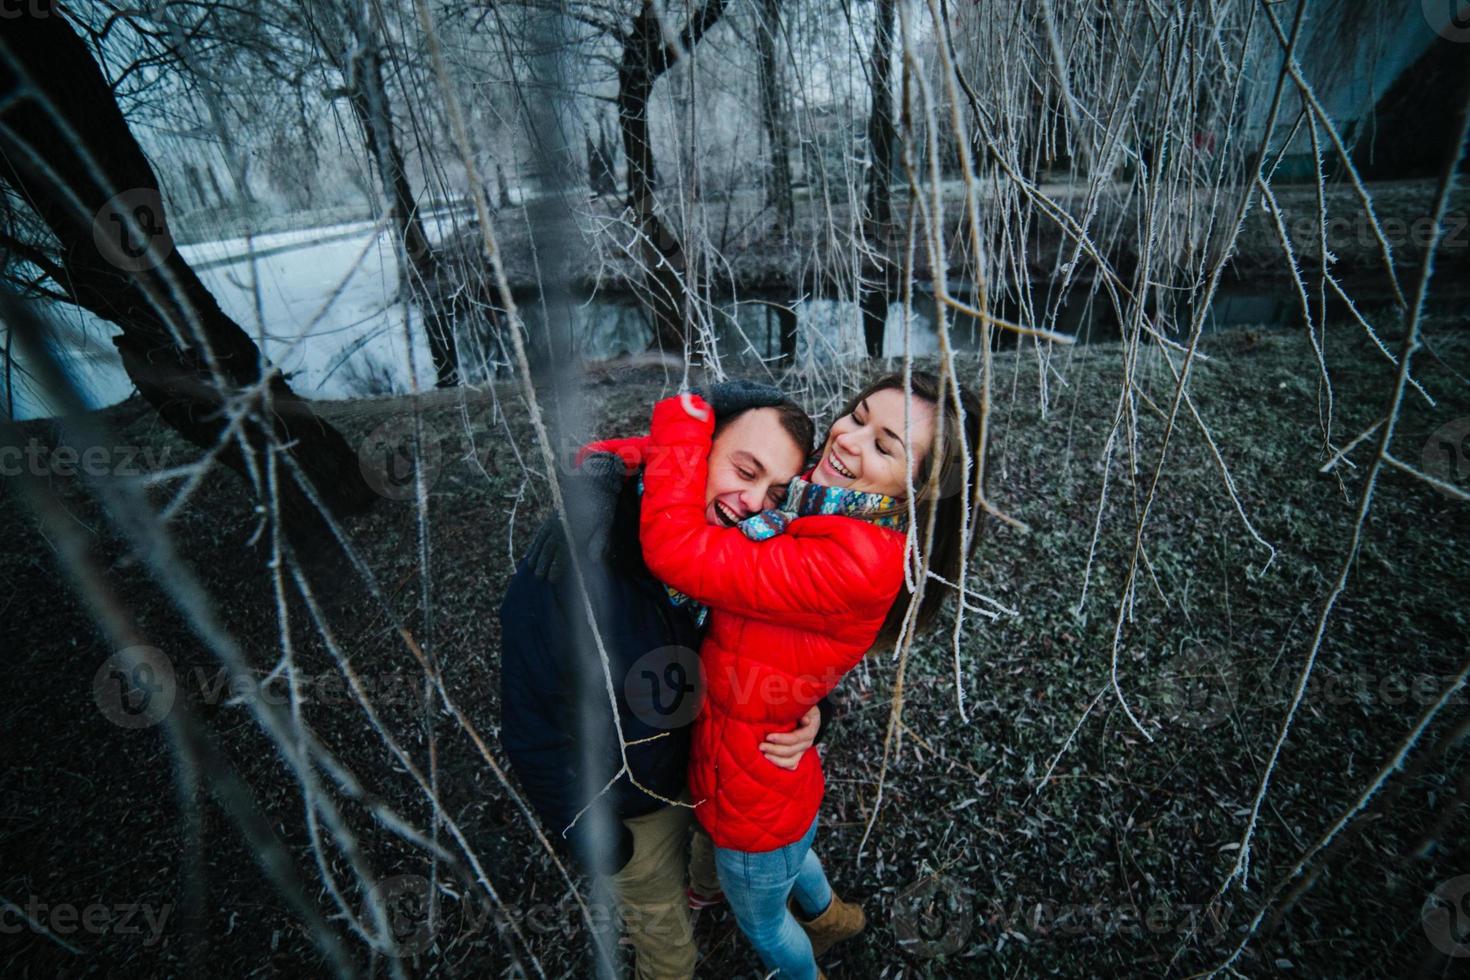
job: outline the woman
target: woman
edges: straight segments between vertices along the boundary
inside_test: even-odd
[[[698,819],[715,844],[716,865],[730,909],[768,969],[793,980],[817,978],[815,955],[864,927],[862,908],[834,896],[812,846],[824,786],[818,754],[808,752],[794,770],[776,770],[759,753],[763,733],[794,723],[880,641],[897,637],[910,598],[903,588],[909,513],[907,486],[913,485],[917,537],[924,539],[931,513],[935,520],[930,570],[949,582],[958,581],[965,500],[974,503],[981,466],[979,407],[971,395],[942,397],[938,379],[915,372],[905,399],[902,374],[889,375],[863,389],[829,431],[816,466],[792,483],[781,508],[756,515],[731,528],[711,526],[702,511],[713,414],[701,398],[687,394],[657,404],[646,450],[640,535],[645,561],[656,578],[709,610],[709,627],[700,654],[706,701],[693,730],[689,776]],[[931,584],[921,603],[915,628],[923,628],[937,612],[946,594]]]

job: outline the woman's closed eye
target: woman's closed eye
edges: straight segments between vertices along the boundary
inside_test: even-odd
[[[895,454],[884,445],[882,439],[873,439],[873,444],[878,450],[878,455],[890,455]],[[868,424],[857,417],[857,408],[853,408],[848,414],[854,422],[861,426],[865,426]]]
[[[885,447],[884,443],[880,440],[875,439],[874,444],[880,454],[886,457],[894,455],[891,451]],[[862,426],[866,424],[863,420],[858,417],[858,413],[855,408],[849,415],[857,425]]]
[[[889,451],[884,449],[882,439],[873,439],[873,445],[878,446],[878,451],[884,455],[892,455]],[[868,424],[857,417],[857,408],[853,409],[853,422],[856,422],[858,426],[865,426]]]

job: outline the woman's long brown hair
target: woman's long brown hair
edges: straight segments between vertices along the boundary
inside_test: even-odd
[[[931,572],[958,586],[963,556],[973,553],[982,535],[981,482],[987,472],[981,438],[981,409],[978,399],[962,385],[956,390],[928,372],[913,371],[907,388],[915,399],[923,399],[936,407],[936,428],[934,444],[914,472],[916,533],[921,549],[932,514],[934,525],[929,565]],[[924,589],[914,625],[915,634],[931,625],[953,588],[931,579]],[[900,636],[909,600],[908,590],[901,590],[881,629],[877,643],[891,643]],[[890,388],[904,391],[904,376],[900,371],[872,381],[849,402],[842,415],[848,415],[873,393]],[[966,495],[961,492],[967,484],[972,534],[967,550],[962,540]],[[966,449],[971,460],[968,469],[965,465]],[[938,415],[943,414],[942,434]]]

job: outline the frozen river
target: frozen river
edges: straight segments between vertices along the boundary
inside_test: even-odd
[[[397,299],[397,273],[391,236],[365,221],[272,234],[179,246],[180,251],[224,309],[288,375],[295,392],[312,399],[340,399],[409,391],[411,372],[419,388],[432,388],[436,376],[417,312]],[[628,297],[607,297],[571,302],[548,316],[536,301],[521,302],[533,363],[572,358],[595,360],[645,349],[651,336],[644,311]],[[50,308],[58,335],[57,351],[91,407],[105,407],[127,398],[134,389],[110,340],[118,331],[113,325],[75,307],[54,305]],[[720,358],[731,371],[749,373],[754,360],[778,356],[780,328],[769,297],[750,295],[714,303],[714,333]],[[855,303],[829,299],[775,297],[795,309],[798,325],[798,358],[820,362],[863,357],[861,325]],[[1211,311],[1209,326],[1289,324],[1294,318],[1291,296],[1222,291]],[[1084,339],[1117,339],[1117,325],[1098,321],[1081,301],[1066,306],[1047,327]],[[474,381],[508,367],[508,359],[493,338],[479,337],[461,347],[462,366]],[[908,342],[916,356],[937,351],[931,297],[916,295]],[[16,359],[15,416],[22,419],[54,414],[55,409],[26,381],[24,360]],[[426,213],[425,230],[436,243],[464,224],[466,210]],[[896,304],[889,309],[884,355],[901,356],[904,343],[902,308]],[[977,338],[970,322],[951,323],[951,341],[957,349],[977,349]]]
[[[346,398],[364,392],[364,373],[387,370],[406,389],[408,376],[403,303],[394,301],[398,280],[391,237],[386,231],[374,235],[375,222],[360,222],[257,236],[249,243],[243,238],[184,245],[178,248],[225,311],[255,339],[267,356],[291,375],[291,384],[299,393],[312,398]],[[90,405],[100,408],[125,399],[134,389],[109,338],[120,332],[114,325],[78,308],[58,304],[49,308],[59,335],[57,351]],[[44,417],[54,411],[23,377],[15,379],[16,418]],[[431,387],[435,378],[427,345],[414,315],[409,327],[420,386]],[[426,234],[435,242],[452,231],[465,212],[438,211],[425,215]],[[253,285],[250,252],[255,254]]]
[[[417,312],[397,300],[397,272],[390,235],[362,222],[179,246],[179,250],[223,308],[289,376],[293,389],[307,398],[336,399],[410,390],[409,343],[418,387],[432,387],[436,378]],[[642,310],[625,298],[574,303],[548,318],[535,301],[522,304],[533,355],[543,360],[549,353],[546,338],[555,336],[557,349],[594,360],[645,348],[651,336]],[[79,308],[58,304],[49,308],[58,336],[57,351],[90,406],[103,407],[125,399],[134,391],[110,339],[120,331],[113,325]],[[735,359],[773,356],[779,348],[779,328],[767,302],[753,298],[717,304],[715,331],[721,353]],[[853,304],[813,298],[795,303],[804,344],[813,343],[812,356],[839,358],[861,355],[861,332]],[[24,378],[25,361],[16,357],[15,416],[22,419],[54,414],[55,409]],[[462,224],[467,212],[439,211],[425,216],[426,233],[436,242]],[[922,310],[911,342],[917,354],[937,349],[932,322]],[[897,305],[890,312],[887,354],[902,352],[901,314]]]

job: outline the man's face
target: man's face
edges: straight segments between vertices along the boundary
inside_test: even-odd
[[[778,505],[784,498],[787,483],[800,472],[805,462],[802,449],[781,424],[779,413],[770,407],[746,410],[727,423],[714,438],[708,462],[708,480],[706,488],[706,521],[713,525],[728,527],[764,509]]]

